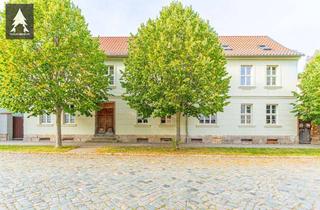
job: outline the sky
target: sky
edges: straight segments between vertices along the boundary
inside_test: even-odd
[[[195,11],[197,11],[203,19],[209,20],[209,22],[214,28],[219,35],[268,35],[285,46],[303,53],[308,56],[312,56],[316,49],[320,49],[320,0],[179,0],[185,5],[191,5]],[[172,0],[72,0],[80,8],[88,23],[91,33],[95,36],[126,36],[131,33],[135,33],[140,24],[145,22],[150,18],[155,18],[159,13],[162,7],[169,4]],[[0,0],[3,9],[3,4],[4,0]]]

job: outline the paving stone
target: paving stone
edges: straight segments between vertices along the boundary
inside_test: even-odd
[[[191,156],[176,157],[172,156],[115,156],[70,154],[66,155],[26,154],[1,154],[0,159],[0,209],[71,209],[201,209],[320,209],[320,158],[303,158],[223,157],[207,156],[203,157]]]

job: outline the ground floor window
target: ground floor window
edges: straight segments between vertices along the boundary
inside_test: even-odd
[[[137,117],[137,123],[140,124],[148,124],[148,118],[144,118],[143,116],[139,115]]]
[[[73,115],[69,113],[64,113],[64,117],[63,120],[64,118],[64,123],[67,124],[71,124],[75,123],[75,115]]]
[[[252,122],[252,104],[241,104],[241,124],[251,124]]]
[[[40,124],[48,124],[52,123],[51,115],[47,114],[44,114],[39,116],[39,120]]]
[[[161,121],[160,119],[161,123],[162,124],[171,124],[172,122],[172,117],[171,116],[167,116],[165,117],[161,117]]]
[[[273,104],[267,104],[266,107],[266,124],[277,124],[277,105]]]
[[[217,118],[216,114],[207,116],[203,115],[200,115],[199,118],[199,124],[216,124],[217,122]]]

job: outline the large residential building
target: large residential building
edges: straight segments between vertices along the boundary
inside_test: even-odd
[[[297,77],[297,67],[298,61],[302,54],[285,47],[267,36],[220,36],[219,38],[227,58],[226,68],[231,77],[230,88],[230,104],[225,107],[224,111],[210,116],[205,116],[182,118],[181,123],[182,137],[188,142],[221,143],[274,143],[289,144],[298,143],[298,124],[297,119],[292,112],[292,104],[295,100],[292,91],[296,91]],[[97,140],[105,138],[113,138],[121,142],[166,142],[174,138],[176,128],[174,116],[170,116],[163,118],[152,118],[144,119],[137,115],[136,111],[130,108],[121,96],[124,91],[120,83],[122,71],[125,71],[124,61],[128,53],[128,37],[99,37],[101,48],[107,55],[106,65],[108,66],[108,73],[111,77],[112,95],[109,102],[101,104],[102,109],[91,117],[72,115],[64,112],[62,128],[63,139],[67,140],[84,141]],[[28,117],[24,115],[24,141],[54,140],[56,128],[54,124],[55,120],[55,115],[45,115],[37,117]]]

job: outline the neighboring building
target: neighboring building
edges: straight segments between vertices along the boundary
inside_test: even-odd
[[[0,107],[0,141],[4,141],[11,140],[12,138],[12,114],[4,109],[1,109]]]
[[[292,112],[292,103],[296,100],[291,92],[296,90],[297,78],[297,64],[301,54],[285,47],[266,36],[219,36],[227,58],[227,71],[232,76],[230,86],[230,104],[224,108],[224,112],[209,116],[189,117],[188,122],[188,141],[222,143],[298,143],[298,136],[297,119]],[[111,77],[112,95],[109,102],[101,105],[103,110],[93,113],[93,117],[75,116],[64,114],[62,126],[63,139],[82,141],[113,136],[120,142],[135,142],[144,141],[155,142],[168,141],[175,136],[175,116],[163,118],[152,118],[144,119],[138,116],[135,110],[131,109],[121,97],[123,90],[120,83],[121,72],[125,70],[124,61],[128,52],[128,37],[99,37],[101,47],[108,57],[106,64]],[[25,141],[54,140],[56,128],[53,122],[55,122],[54,115],[34,117],[28,118],[25,114],[24,123],[24,137]],[[182,118],[181,123],[182,136],[185,137],[186,131],[186,121]]]
[[[22,114],[9,112],[8,110],[0,108],[0,141],[17,140],[22,140],[23,138],[23,116]]]

